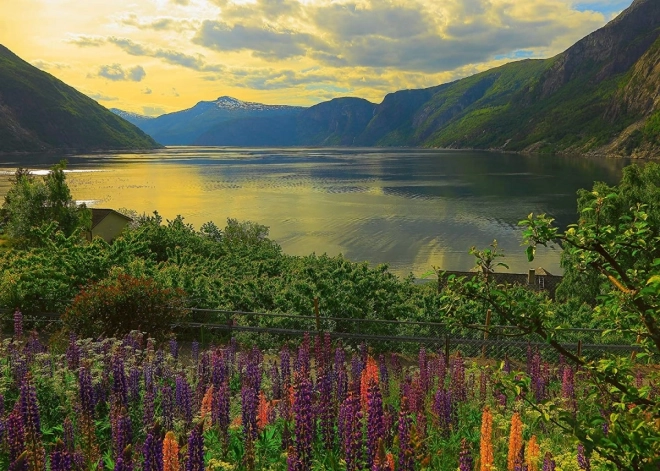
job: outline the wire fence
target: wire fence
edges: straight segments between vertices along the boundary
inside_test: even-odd
[[[173,332],[180,340],[198,340],[204,345],[236,338],[240,343],[259,344],[264,347],[278,348],[283,342],[297,341],[307,333],[313,336],[329,334],[332,339],[341,340],[344,345],[357,345],[365,343],[379,351],[415,352],[421,346],[448,356],[457,352],[468,357],[486,357],[492,359],[511,359],[526,360],[530,350],[538,350],[547,361],[558,361],[559,355],[555,348],[536,335],[525,334],[513,326],[490,325],[488,313],[485,324],[460,327],[446,323],[418,321],[335,317],[316,314],[311,316],[298,314],[234,311],[190,308],[191,320],[171,325]],[[634,334],[620,332],[616,334],[599,329],[567,328],[555,332],[557,341],[567,350],[586,358],[599,358],[609,355],[633,355],[640,350]],[[39,332],[49,332],[59,328],[61,322],[58,314],[42,312],[24,316],[23,320],[26,331],[35,329]],[[14,311],[0,311],[0,317],[5,332],[10,331]]]

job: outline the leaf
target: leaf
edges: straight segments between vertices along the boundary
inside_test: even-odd
[[[529,262],[531,262],[534,260],[535,254],[535,247],[533,246],[528,246],[526,250],[526,254]]]

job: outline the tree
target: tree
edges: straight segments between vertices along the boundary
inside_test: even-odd
[[[593,277],[598,287],[598,295],[593,301],[592,316],[610,329],[604,335],[627,333],[638,340],[642,352],[636,358],[637,362],[652,361],[660,355],[660,198],[657,184],[660,180],[660,165],[649,164],[642,168],[633,165],[626,169],[621,183],[613,188],[597,183],[592,190],[580,192],[580,219],[563,233],[553,226],[553,220],[545,215],[530,215],[522,222],[529,261],[533,260],[537,246],[552,242],[563,244],[565,268],[573,275],[574,284],[582,277]],[[466,325],[468,318],[462,305],[478,300],[487,304],[502,321],[517,327],[521,334],[535,336],[546,342],[583,372],[587,397],[582,401],[583,413],[573,413],[550,401],[533,404],[543,417],[577,438],[588,452],[596,451],[619,469],[645,470],[656,469],[660,461],[660,431],[656,422],[660,417],[660,399],[651,386],[660,380],[658,372],[649,374],[641,386],[635,379],[636,365],[630,357],[614,356],[593,361],[563,347],[559,339],[561,326],[555,315],[559,306],[541,294],[518,288],[492,284],[482,276],[473,280],[452,279],[443,297],[445,309],[455,321]],[[475,250],[479,266],[489,261],[489,255]],[[508,384],[524,390],[527,383],[513,380]],[[608,411],[607,418],[602,418],[602,410]],[[608,431],[603,430],[603,423],[608,423]]]
[[[66,161],[63,160],[51,168],[50,172],[40,180],[26,169],[19,168],[16,172],[12,181],[13,184],[6,195],[2,210],[4,229],[7,235],[19,245],[36,245],[40,244],[38,228],[51,223],[57,224],[57,228],[68,237],[80,229],[89,229],[91,222],[91,215],[84,205],[78,206],[72,198],[65,176]]]

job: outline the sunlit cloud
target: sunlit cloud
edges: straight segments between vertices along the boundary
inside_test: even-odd
[[[142,66],[136,66],[126,70],[119,64],[113,64],[109,65],[104,65],[100,67],[97,73],[98,76],[112,81],[128,81],[139,82],[146,76],[146,72]]]

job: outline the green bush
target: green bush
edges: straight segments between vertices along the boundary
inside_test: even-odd
[[[166,288],[152,279],[146,278],[139,278],[124,274],[118,274],[84,288],[75,298],[62,317],[65,328],[83,337],[112,336],[120,337],[134,330],[141,331],[158,340],[164,340],[170,333],[172,324],[184,320],[188,314],[184,304],[184,292],[179,289]]]

